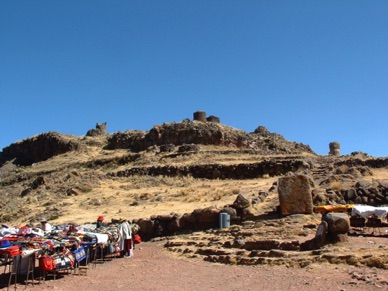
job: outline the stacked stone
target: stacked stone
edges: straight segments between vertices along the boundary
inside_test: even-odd
[[[338,156],[340,156],[340,143],[338,142],[332,142],[329,144],[329,148],[330,150],[329,155]]]
[[[204,122],[208,121],[206,119],[206,112],[202,111],[196,111],[195,113],[194,111],[193,118],[194,120]]]
[[[240,194],[239,194],[235,201],[232,205],[226,205],[222,208],[220,208],[213,206],[201,209],[196,209],[192,212],[181,215],[176,213],[172,213],[168,215],[154,215],[147,219],[134,220],[133,222],[139,225],[140,228],[139,233],[143,239],[148,240],[154,237],[172,235],[177,232],[189,230],[202,230],[219,227],[219,213],[229,213],[231,223],[235,223],[244,219],[249,218],[252,216],[250,201]]]
[[[364,181],[360,181],[355,184],[353,188],[348,189],[336,190],[329,190],[329,193],[332,193],[336,194],[332,197],[336,197],[338,201],[333,201],[338,203],[342,200],[346,204],[361,204],[373,206],[379,206],[383,205],[388,204],[388,181],[377,181],[375,186],[371,182]]]
[[[212,115],[208,117],[205,119],[209,122],[220,123],[220,118]]]
[[[127,177],[135,175],[163,176],[167,176],[171,177],[176,176],[190,176],[194,178],[217,179],[250,179],[259,178],[264,175],[273,176],[278,176],[283,175],[295,169],[302,169],[307,166],[300,160],[284,160],[280,161],[274,160],[267,160],[256,163],[231,165],[211,164],[203,165],[181,166],[168,165],[164,166],[140,167],[134,167],[119,171],[109,173],[108,176]],[[184,150],[190,152],[195,152],[200,149],[198,145],[192,146],[183,145],[178,148],[178,152],[182,153]]]

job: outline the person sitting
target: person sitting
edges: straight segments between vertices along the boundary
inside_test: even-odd
[[[67,236],[68,235],[73,235],[78,232],[78,230],[76,226],[76,223],[72,222],[68,224]]]
[[[41,223],[41,227],[44,232],[44,234],[48,234],[52,232],[52,225],[49,223],[48,223],[46,218],[42,218],[40,221]]]
[[[104,223],[103,225],[104,218],[103,216],[99,216],[97,220],[97,224],[96,228],[98,229],[101,228],[105,228]]]

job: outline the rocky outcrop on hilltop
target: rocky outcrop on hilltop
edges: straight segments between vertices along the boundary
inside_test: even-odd
[[[169,144],[177,146],[187,144],[226,146],[245,149],[251,149],[260,154],[287,154],[314,153],[308,145],[287,141],[282,135],[275,133],[270,133],[265,127],[260,126],[252,133],[247,133],[243,131],[214,122],[204,122],[185,120],[183,122],[177,123],[165,123],[162,125],[157,125],[147,132],[141,131],[129,131],[116,133],[109,137],[107,149],[129,149],[133,151],[140,151],[145,150],[151,146],[161,146]]]
[[[55,132],[44,133],[13,144],[5,148],[0,153],[0,166],[7,161],[15,160],[13,162],[19,165],[30,165],[34,163],[46,160],[51,157],[70,151],[79,149],[84,142],[91,144],[93,138],[98,138],[98,136],[106,136],[107,144],[101,145],[97,143],[92,145],[99,146],[108,150],[127,149],[133,152],[138,152],[146,150],[151,147],[180,146],[181,148],[185,145],[204,145],[227,146],[233,148],[253,150],[256,154],[274,155],[272,154],[289,154],[314,153],[308,145],[289,141],[277,133],[271,133],[263,126],[258,127],[254,132],[249,134],[244,131],[223,125],[217,122],[210,122],[192,121],[188,119],[181,122],[165,123],[162,125],[156,125],[148,131],[132,130],[107,135],[106,130],[106,123],[97,124],[96,129],[88,130],[87,137],[72,137]]]
[[[14,163],[20,165],[30,165],[34,163],[46,160],[54,156],[79,149],[81,146],[80,142],[72,137],[55,132],[47,132],[12,144],[4,148],[2,152],[0,152],[0,165],[7,161],[14,160]]]

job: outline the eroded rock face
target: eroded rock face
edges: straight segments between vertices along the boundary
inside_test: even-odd
[[[185,144],[231,146],[241,148],[246,148],[254,150],[264,154],[296,154],[304,152],[313,153],[309,146],[298,143],[287,141],[281,134],[271,133],[264,127],[260,126],[254,132],[249,134],[244,131],[229,127],[216,122],[201,122],[185,120],[183,122],[165,123],[162,125],[156,125],[147,132],[132,131],[120,132],[112,135],[108,141],[107,149],[129,149],[133,151],[142,151],[153,145],[160,146],[170,144],[177,146]]]
[[[313,211],[313,203],[312,199],[310,183],[311,179],[305,175],[292,175],[283,177],[278,180],[278,190],[280,206],[281,215],[302,214],[311,214]]]
[[[42,134],[21,141],[4,148],[2,152],[0,164],[6,161],[14,160],[15,164],[26,166],[49,159],[54,156],[71,151],[78,150],[81,146],[77,140],[65,135],[55,132],[50,132]]]

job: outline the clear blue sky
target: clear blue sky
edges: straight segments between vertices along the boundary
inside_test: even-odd
[[[107,122],[109,133],[134,129],[147,130],[158,124],[192,118],[193,112],[200,110],[219,117],[223,124],[250,132],[260,125],[293,141],[309,144],[316,153],[325,155],[329,152],[328,144],[333,141],[341,142],[341,154],[361,151],[373,156],[388,156],[388,14],[388,0],[299,1],[223,0],[87,1],[0,1],[0,93],[1,115],[0,150],[14,142],[48,131],[82,136],[98,122]]]

